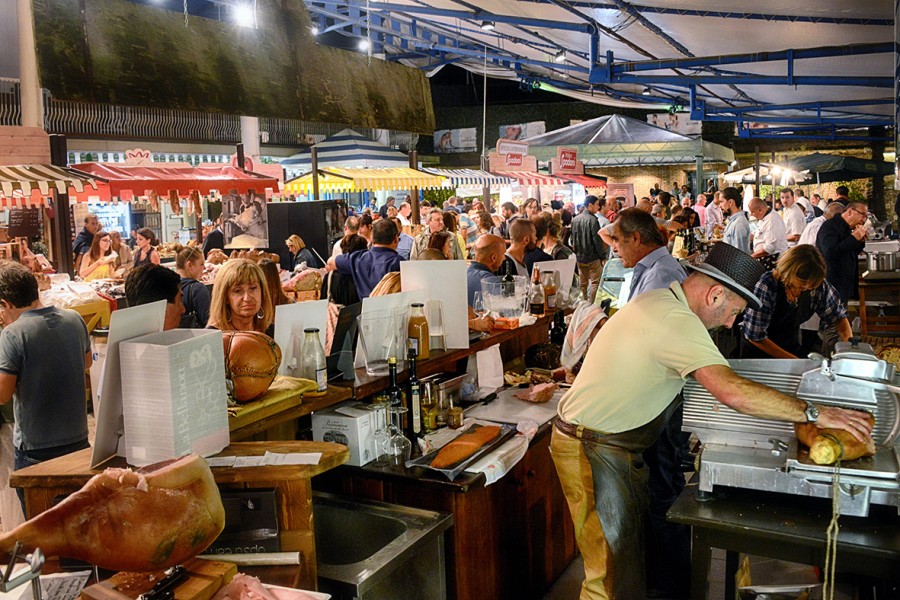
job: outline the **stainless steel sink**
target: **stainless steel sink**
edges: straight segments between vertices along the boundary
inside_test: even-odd
[[[446,578],[444,564],[444,533],[452,524],[452,515],[318,492],[313,495],[313,510],[319,590],[331,594],[335,600],[377,598],[446,599]]]

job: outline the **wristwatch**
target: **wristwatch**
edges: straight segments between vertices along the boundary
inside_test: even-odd
[[[807,406],[804,412],[808,423],[816,423],[819,417],[820,412],[818,407],[814,404],[807,401],[806,404]]]

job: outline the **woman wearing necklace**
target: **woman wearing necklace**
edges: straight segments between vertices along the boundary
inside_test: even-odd
[[[741,358],[803,358],[811,351],[820,351],[820,348],[805,348],[802,342],[800,326],[816,314],[827,330],[836,329],[839,341],[848,341],[852,334],[846,311],[835,289],[825,280],[826,264],[820,252],[812,245],[805,244],[793,247],[781,255],[773,271],[764,273],[756,285],[754,293],[763,303],[760,309],[747,308],[743,318],[741,352]]]
[[[136,234],[136,247],[134,254],[133,267],[136,268],[145,264],[160,264],[160,256],[155,247],[158,243],[154,233],[151,229],[145,227],[138,230]]]
[[[208,326],[223,331],[255,331],[272,336],[274,332],[274,308],[263,271],[254,263],[246,259],[228,259],[217,273],[213,289]]]

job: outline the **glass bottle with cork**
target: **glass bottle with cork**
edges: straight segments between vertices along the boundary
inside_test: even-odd
[[[430,352],[430,343],[429,330],[423,303],[413,303],[408,321],[408,344],[411,349],[415,351],[416,359],[421,360],[429,358]]]
[[[529,313],[535,316],[542,316],[546,311],[546,297],[543,285],[541,281],[539,266],[535,265],[533,268],[532,282],[529,301]]]
[[[302,377],[316,382],[317,386],[316,393],[323,393],[327,391],[327,368],[324,350],[320,341],[318,328],[306,328],[304,331],[304,339],[301,354],[300,369]]]

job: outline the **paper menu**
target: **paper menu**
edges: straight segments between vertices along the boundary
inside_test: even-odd
[[[69,573],[58,573],[40,576],[42,600],[74,600],[79,597],[92,572],[88,570]],[[27,582],[5,593],[0,593],[0,600],[29,600],[33,597],[32,582]],[[21,573],[30,569],[29,565],[18,564],[10,578],[13,579]]]

